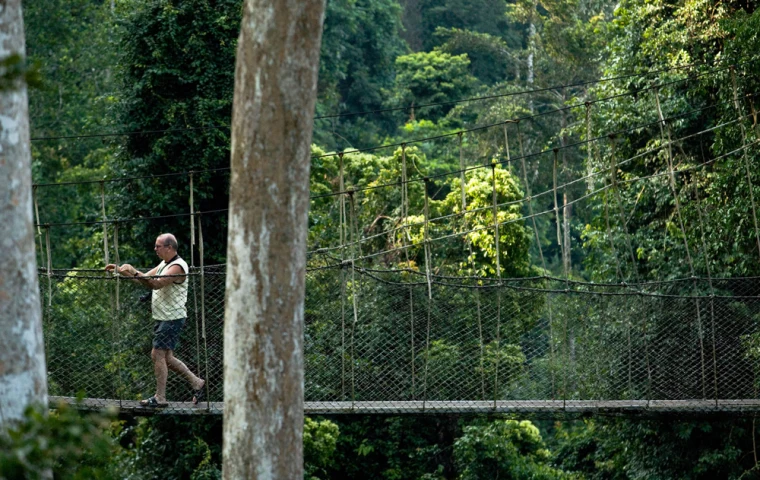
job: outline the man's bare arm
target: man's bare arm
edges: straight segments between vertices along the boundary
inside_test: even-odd
[[[152,278],[157,274],[158,267],[155,267],[145,274],[139,271],[129,264],[124,264],[120,266],[114,264],[110,264],[105,267],[105,271],[115,271],[124,277],[134,281],[152,289],[159,289],[181,278],[184,279],[184,273],[179,265],[172,265],[167,271],[165,275],[181,275],[181,277],[177,276],[163,276]]]
[[[164,287],[173,283],[182,283],[186,279],[186,274],[180,265],[175,264],[170,266],[162,276],[155,277],[155,268],[146,274],[142,274],[141,272],[135,270],[134,276],[134,280],[151,289],[156,290]]]

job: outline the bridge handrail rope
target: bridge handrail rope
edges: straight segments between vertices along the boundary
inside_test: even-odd
[[[573,286],[602,289],[642,288],[690,283],[694,280],[709,282],[710,278],[715,282],[737,281],[746,282],[755,282],[760,280],[760,276],[718,277],[711,276],[680,277],[671,279],[621,283],[583,281],[570,278],[566,283]],[[116,276],[110,276],[101,269],[52,269],[51,278],[56,279],[108,280],[115,281]],[[444,285],[450,285],[453,280],[466,281],[476,281],[480,283],[479,287],[486,288],[492,288],[498,285],[498,280],[494,277],[468,276],[464,275],[453,276],[431,273],[431,284]],[[384,269],[365,267],[355,267],[360,274],[406,274],[426,277],[425,273],[417,270],[400,268]],[[559,277],[551,275],[536,275],[534,276],[502,278],[501,283],[541,282],[539,281],[565,283],[564,276]],[[338,263],[317,267],[306,268],[308,272],[313,272],[325,270],[337,270],[350,267],[350,262],[344,264]],[[206,275],[222,275],[222,273],[209,271],[225,267],[225,263],[218,265],[205,265]],[[424,277],[421,282],[412,282],[396,283],[400,285],[428,285]],[[157,275],[151,276],[143,275],[143,278],[178,277],[186,276],[185,275]],[[80,272],[100,272],[102,275],[81,275]],[[37,272],[44,276],[47,271],[47,267],[40,267]],[[638,291],[633,291],[628,294],[632,296],[639,295]],[[200,276],[200,272],[191,273],[187,276]],[[723,298],[744,298],[735,296],[726,296]],[[694,296],[686,296],[683,298],[694,298]],[[745,298],[756,298],[751,295]]]
[[[108,220],[47,223],[41,224],[38,217],[35,226],[39,227],[45,225],[54,227],[61,226],[94,225],[119,222],[126,223],[144,220],[152,220],[188,216],[188,213],[180,213],[145,217],[119,218]],[[735,123],[744,118],[748,118],[752,114],[747,114],[742,117],[728,121],[710,128],[678,138],[674,141],[684,140],[695,137]],[[624,133],[659,124],[659,120],[596,137],[592,141],[597,141]],[[637,154],[619,163],[618,167],[670,145],[670,143],[663,143],[655,147]],[[719,106],[724,103],[716,103],[669,117],[665,120],[670,120]],[[472,209],[465,212],[452,214],[431,219],[434,222],[460,215],[465,215],[485,210],[491,207],[483,207],[479,209]],[[603,174],[605,170],[601,170],[558,186],[563,188],[599,175]],[[519,160],[523,160],[548,153],[551,149],[546,149],[539,152],[526,155],[522,154]],[[463,173],[457,170],[443,174],[432,175],[427,178],[439,178],[452,175],[458,175]],[[351,191],[356,193],[379,188],[378,185],[358,188],[352,187]],[[318,196],[312,198],[323,198],[327,196],[339,196],[347,193],[344,189],[339,192]],[[503,203],[500,207],[524,202],[525,198]],[[227,209],[218,209],[204,212],[208,214],[227,212]],[[484,166],[465,167],[464,172],[485,168]],[[588,140],[574,143],[565,148],[588,144]],[[532,196],[536,198],[552,193],[551,189]],[[382,185],[379,187],[398,187],[398,181]],[[389,233],[384,232],[375,236],[365,237],[362,242]],[[401,227],[407,229],[412,226],[421,226],[422,222],[412,224]],[[407,183],[419,180],[417,179],[407,179]],[[751,96],[760,95],[760,93],[756,93]]]
[[[185,216],[189,214],[170,214],[147,217],[140,217],[121,219],[94,221],[64,222],[45,224],[51,226],[95,225],[103,223],[114,222],[128,222]],[[734,123],[752,114],[749,114],[742,117],[696,133],[681,137],[680,140],[694,137]],[[707,109],[719,106],[721,104],[717,103],[711,105],[669,117],[665,120],[668,120]],[[670,146],[670,143],[665,143],[654,148],[636,155],[624,162],[619,163],[621,165],[652,152],[665,146]],[[476,209],[431,219],[433,222],[459,215],[466,215],[483,209]],[[659,123],[659,119],[657,122],[653,122],[627,129],[624,131],[632,131],[647,126]],[[563,185],[565,187],[590,178],[589,174],[587,176],[577,179]],[[375,236],[367,237],[361,240],[363,242],[382,235],[387,235],[389,232],[384,232]],[[521,160],[531,156],[535,156],[548,152],[548,149],[536,154],[531,154],[527,156],[523,154]],[[357,189],[351,188],[355,192],[372,189],[378,187],[365,187]],[[521,203],[526,199],[521,199],[516,201],[503,204],[500,206],[506,206],[513,203]],[[207,211],[206,213],[226,212],[228,209],[217,209],[219,210]],[[39,229],[40,224],[38,210],[36,207],[37,219],[36,225]],[[588,142],[589,140],[575,143],[569,146],[577,146]],[[382,185],[388,187],[396,186],[398,182]],[[463,174],[457,170],[456,172],[450,172],[444,175],[459,174]],[[468,171],[484,167],[470,167],[464,170]],[[548,190],[535,196],[537,198],[549,192]],[[606,136],[602,135],[592,140],[600,140]],[[431,176],[432,178],[444,176],[440,174]],[[421,225],[417,224],[402,227],[407,229],[411,226]],[[338,194],[339,195],[346,192],[342,189]],[[758,94],[747,95],[750,98]],[[105,181],[98,181],[103,186]],[[596,175],[604,173],[600,170]],[[618,132],[606,135],[616,135]],[[330,197],[335,194],[329,194]]]
[[[430,222],[434,223],[443,220],[456,217],[469,215],[490,209],[490,205],[477,208],[431,218]],[[373,235],[363,237],[359,242],[365,242],[376,238],[385,236],[389,234],[402,229],[407,230],[411,227],[422,226],[424,222],[413,222],[411,223],[405,223],[401,226]],[[671,145],[671,143],[666,142],[637,154],[618,163],[614,166],[619,167]],[[737,122],[741,119],[734,119],[698,132],[686,135],[674,141],[684,140],[708,133],[732,124]],[[601,169],[588,175],[567,182],[558,186],[558,188],[566,188],[575,184],[594,177],[602,175],[608,169]],[[500,203],[498,207],[504,207],[524,203],[528,203],[528,196],[521,199]],[[554,189],[548,189],[531,197],[531,199],[536,199],[552,193]],[[341,247],[322,247],[322,249],[333,250]],[[319,249],[309,250],[309,253],[314,253]],[[647,124],[652,126],[660,121]],[[599,136],[598,139],[608,138]],[[520,159],[524,161],[525,157]],[[463,171],[470,171],[466,169]]]
[[[732,154],[742,151],[747,148],[757,145],[758,141],[751,143],[692,167],[685,167],[673,171],[680,173],[694,170],[716,162]],[[418,245],[410,245],[406,246],[396,247],[369,254],[364,255],[355,259],[355,261],[362,260],[366,260],[411,248]],[[492,228],[488,226],[484,226],[474,228],[468,231],[461,232],[457,232],[432,238],[428,241],[433,242],[449,239]],[[553,213],[555,209],[551,208],[550,209],[530,215],[526,215],[499,223],[500,226],[523,221],[532,218],[541,216],[547,214]],[[669,175],[669,173],[665,172],[623,180],[617,183],[631,183]],[[610,186],[605,186],[569,202],[568,205],[572,205],[592,196],[596,195],[610,188]],[[313,250],[308,253],[314,253]]]
[[[658,88],[675,85],[727,70],[731,67],[715,67],[712,71],[699,73],[693,76],[649,86],[619,94],[582,102],[547,111],[515,118],[506,121],[511,123],[530,120],[553,114],[563,112],[584,106],[588,103],[594,104],[628,96],[636,97],[642,93]],[[36,187],[49,187],[93,184],[101,182],[120,182],[177,176],[188,176],[192,171],[199,174],[229,171],[230,167],[223,167],[211,169],[194,170],[128,177],[105,179],[75,181],[51,183],[35,183]],[[400,147],[405,144],[423,143],[459,135],[461,133],[468,133],[487,129],[503,125],[504,121],[491,124],[478,126],[449,133],[391,144],[387,144],[347,151],[343,153],[360,154],[390,148]],[[313,159],[325,158],[337,155],[337,153],[328,153],[311,157]],[[756,61],[759,57],[750,61]]]
[[[679,173],[691,171],[707,166],[729,156],[758,144],[760,140],[756,140],[752,142],[737,148],[724,154],[696,165],[678,169],[674,169],[674,173]],[[364,260],[406,249],[411,248],[418,245],[407,245],[365,255],[361,255],[352,259],[353,261]],[[555,211],[551,208],[543,211],[499,222],[500,226],[535,218]],[[431,238],[427,241],[432,242],[443,240],[492,228],[487,226],[478,227],[462,232],[457,232],[439,237]],[[668,171],[653,174],[620,181],[617,183],[631,183],[655,178],[670,175]],[[612,185],[606,185],[594,191],[568,202],[568,205],[572,205],[581,201],[610,189]],[[124,220],[109,220],[110,223],[114,223],[115,227],[115,232],[118,232],[118,224]],[[47,231],[57,224],[43,224]],[[310,253],[318,253],[330,249],[321,249],[308,252]],[[354,246],[354,242],[359,243],[355,241],[348,241],[348,246]],[[211,211],[214,213],[227,210],[221,210]],[[130,219],[133,220],[143,220],[141,219]],[[351,193],[350,198],[354,197]]]
[[[538,157],[550,152],[555,148],[564,149],[572,148],[593,142],[597,142],[601,140],[605,140],[611,135],[621,135],[639,130],[646,127],[658,125],[660,120],[657,120],[625,129],[606,133],[590,139],[582,140],[563,146],[551,147],[524,155],[526,159]],[[668,119],[675,119],[684,116],[725,105],[730,103],[730,100],[725,102],[719,102],[702,107],[677,114]],[[359,192],[392,187],[396,186],[398,182],[391,182],[382,184],[354,188],[354,192]],[[427,175],[427,178],[431,179],[443,178],[460,174],[459,169],[446,172]],[[521,119],[502,121],[488,125],[487,128],[491,128],[512,123],[520,125]],[[489,162],[488,164],[471,166],[464,168],[465,173],[471,171],[478,170],[491,167]],[[316,195],[309,197],[313,200],[341,194],[345,192],[331,192],[331,193]],[[423,175],[412,179],[408,179],[407,182],[424,182]],[[460,133],[468,133],[473,130],[461,130],[445,136],[457,135]],[[361,151],[355,150],[343,152],[345,155],[362,153]],[[332,153],[324,155],[325,157],[337,155]],[[412,142],[401,144],[402,147]],[[422,139],[421,141],[426,141],[431,139]],[[756,93],[751,96],[756,96],[760,94]],[[497,162],[501,164],[505,162]]]

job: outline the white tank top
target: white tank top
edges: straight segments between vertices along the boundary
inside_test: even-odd
[[[152,297],[152,316],[154,320],[161,321],[171,321],[187,317],[186,305],[188,292],[188,277],[183,278],[177,277],[174,282],[157,290],[153,290]],[[158,266],[156,275],[161,275],[162,271],[173,265],[179,265],[187,275],[189,269],[187,263],[182,259],[178,257],[169,263],[162,261]],[[181,279],[183,283],[175,283]]]

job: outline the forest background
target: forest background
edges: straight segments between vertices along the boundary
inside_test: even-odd
[[[752,1],[572,0],[525,1],[483,0],[328,0],[325,20],[313,145],[314,154],[401,143],[502,120],[553,110],[584,100],[626,92],[652,81],[652,77],[590,85],[594,80],[689,65],[741,64],[741,89],[756,92],[758,66],[748,60],[760,50],[760,18]],[[30,91],[33,173],[37,185],[228,167],[235,45],[240,23],[240,2],[232,0],[49,0],[24,4],[28,56],[39,72],[42,85]],[[759,474],[755,418],[537,418],[437,415],[423,416],[350,416],[308,419],[304,429],[307,478],[377,478],[393,479],[558,478],[756,478]],[[31,413],[29,421],[5,441],[0,458],[0,477],[35,467],[33,462],[19,462],[20,451],[40,467],[51,464],[62,478],[220,478],[221,419],[142,418],[102,420],[64,409],[47,419]],[[708,218],[707,246],[715,274],[750,276],[760,272],[748,216],[749,200],[727,194],[747,186],[738,160],[727,159],[720,168],[689,181],[704,187],[703,212]],[[564,236],[574,248],[564,254],[555,236],[539,238],[550,274],[567,269],[577,278],[600,280],[614,278],[614,251],[604,248],[611,234],[613,244],[624,245],[623,231],[606,231],[600,209],[563,209]],[[650,279],[681,278],[689,275],[682,244],[674,229],[673,205],[652,192],[622,191],[637,208],[630,221],[639,225],[635,237],[637,270]],[[572,115],[552,115],[524,125],[527,152],[645,123],[654,109],[633,108],[630,98],[623,96],[594,108],[592,133]],[[109,216],[124,218],[168,215],[187,209],[187,184],[153,179],[108,189]],[[43,223],[82,222],[100,218],[97,185],[36,189]],[[102,234],[98,228],[73,226],[51,230],[53,264],[58,267],[100,267]],[[727,99],[727,77],[704,76],[665,91],[663,110],[677,112]],[[122,257],[147,267],[156,231],[188,231],[186,219],[135,222],[124,235],[133,240],[123,247]],[[346,156],[350,185],[364,186],[396,174],[398,151]],[[501,265],[510,276],[528,276],[538,264],[539,250],[522,228],[504,233],[511,253]],[[424,142],[410,150],[417,168],[431,176],[459,164],[455,144]],[[228,207],[227,176],[208,173],[196,177],[198,209],[210,212]],[[494,248],[484,242],[471,272],[460,257],[442,258],[453,273],[493,276]],[[732,106],[691,114],[676,125],[681,135],[733,118]],[[683,152],[684,160],[704,149],[716,157],[730,150],[741,134],[736,125]],[[337,180],[335,157],[314,159],[311,182],[313,193],[334,191]],[[485,135],[466,141],[466,154],[479,164],[504,155],[498,142]],[[226,220],[220,216],[217,228],[205,231],[208,263],[224,263]],[[317,202],[311,206],[310,242],[326,242],[338,236],[320,221],[330,210]],[[371,224],[378,210],[395,219],[398,200],[376,196],[363,224]],[[618,147],[629,156],[653,144],[645,132],[634,132]],[[578,154],[562,168],[583,173],[600,158]],[[455,185],[442,182],[429,190],[443,210]],[[447,102],[527,90],[541,92],[453,104]],[[538,176],[533,189],[546,190],[552,179]],[[516,192],[525,187],[507,171]],[[686,206],[684,216],[694,219],[699,212]],[[110,133],[147,131],[151,134],[114,135]],[[335,116],[342,113],[380,111],[372,114]]]

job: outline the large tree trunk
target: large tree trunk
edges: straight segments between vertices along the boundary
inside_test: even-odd
[[[225,352],[224,381],[225,402],[224,421],[223,474],[225,479],[303,479],[302,450],[303,406],[303,311],[309,190],[310,150],[324,7],[324,0],[245,0],[237,54],[233,111],[230,199],[224,348]]]
[[[0,428],[13,421],[21,419],[28,404],[47,404],[47,388],[36,260],[32,210],[31,168],[27,89],[21,78],[14,86],[0,92],[0,247],[2,251],[0,255]],[[0,60],[15,54],[25,58],[25,44],[21,5],[21,0],[8,0],[0,3]]]

